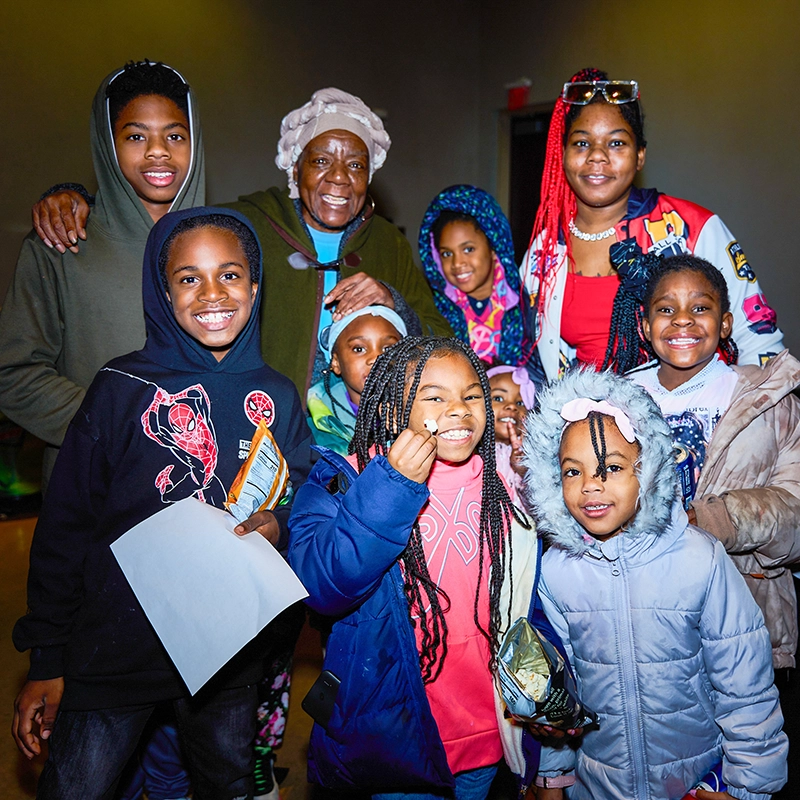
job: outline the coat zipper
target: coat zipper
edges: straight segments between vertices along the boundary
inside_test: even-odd
[[[626,727],[629,733],[633,762],[633,772],[635,793],[634,798],[644,800],[649,797],[647,777],[645,767],[646,761],[644,741],[638,716],[640,694],[635,661],[633,654],[633,633],[630,606],[630,590],[627,571],[621,554],[611,565],[612,576],[620,579],[613,582],[615,613],[617,624],[622,684],[622,697],[624,702]],[[633,692],[633,702],[625,702],[623,698]]]

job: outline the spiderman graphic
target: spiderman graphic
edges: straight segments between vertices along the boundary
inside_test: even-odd
[[[197,384],[173,395],[158,386],[153,400],[140,419],[146,436],[171,451],[183,467],[173,463],[163,468],[154,481],[164,503],[173,503],[194,495],[203,502],[210,502],[214,494],[219,490],[224,500],[224,488],[215,474],[217,464],[218,448],[210,412],[210,400],[202,385]]]

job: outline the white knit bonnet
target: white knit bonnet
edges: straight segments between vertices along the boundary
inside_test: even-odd
[[[296,199],[299,195],[293,173],[294,167],[306,145],[318,135],[331,130],[345,130],[359,137],[367,146],[369,154],[369,180],[384,163],[391,141],[380,118],[358,97],[336,88],[327,88],[315,91],[310,101],[286,115],[281,124],[277,155],[275,161],[278,167],[287,173],[291,199]]]

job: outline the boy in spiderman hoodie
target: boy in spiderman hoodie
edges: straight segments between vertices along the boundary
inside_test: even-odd
[[[110,545],[129,529],[171,503],[192,496],[221,508],[259,421],[264,418],[289,465],[294,490],[305,480],[309,467],[309,433],[293,383],[266,365],[261,358],[258,313],[261,253],[250,223],[234,210],[197,208],[168,214],[153,226],[145,250],[143,290],[147,337],[144,349],[113,360],[98,373],[66,434],[34,536],[28,582],[28,613],[17,622],[13,636],[18,650],[31,649],[29,678],[16,700],[12,732],[20,750],[30,759],[40,752],[43,738],[49,741],[49,755],[38,786],[38,798],[111,798],[121,773],[157,703],[172,702],[197,799],[252,797],[257,688],[271,631],[268,627],[229,662],[197,695],[191,697],[111,553]],[[288,545],[288,503],[272,512],[258,512],[235,529],[239,535],[256,529],[281,550]]]

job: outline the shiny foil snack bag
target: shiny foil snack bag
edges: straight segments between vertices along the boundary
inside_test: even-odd
[[[565,729],[581,727],[597,722],[597,715],[583,706],[579,699],[575,682],[561,654],[526,618],[520,618],[504,636],[498,655],[497,677],[500,687],[501,694],[510,714],[519,720]]]
[[[252,440],[248,457],[240,469],[232,485],[224,507],[241,523],[257,511],[275,508],[283,497],[289,484],[289,472],[288,465],[263,418],[258,425]]]

